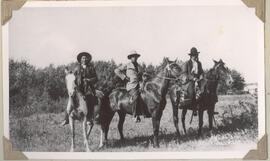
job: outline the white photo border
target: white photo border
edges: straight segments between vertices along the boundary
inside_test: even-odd
[[[202,159],[223,159],[242,158],[246,155],[248,151],[212,151],[208,152],[207,151],[203,152],[90,152],[92,153],[78,152],[22,152],[30,159],[135,159]],[[161,0],[156,1],[150,0],[142,1],[140,0],[136,1],[132,1],[127,1],[29,1],[22,7],[97,7],[120,6],[172,6],[179,5],[183,6],[187,5],[202,6],[207,6],[211,5],[215,6],[222,5],[246,5],[240,0],[181,0],[177,1]],[[258,51],[261,55],[257,55],[259,58],[259,74],[260,76],[258,82],[258,115],[259,133],[258,140],[264,136],[266,131],[265,126],[265,80],[264,71],[265,73],[264,54],[264,32],[263,28],[259,32],[260,37],[258,43],[260,47]],[[4,115],[4,135],[8,140],[9,138],[9,81],[8,62],[9,58],[8,49],[8,23],[2,27],[3,39],[3,47],[2,45],[3,53],[3,96],[4,109],[3,107]],[[253,12],[254,12],[254,9],[249,9]],[[257,21],[261,21],[259,17]],[[261,22],[262,26],[263,27],[263,22]]]

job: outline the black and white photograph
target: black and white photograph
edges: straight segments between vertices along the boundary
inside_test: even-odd
[[[12,13],[12,18],[3,26],[4,112],[4,135],[12,144],[13,150],[23,152],[29,159],[155,159],[242,158],[251,150],[257,148],[257,143],[265,133],[264,62],[264,23],[256,16],[254,8],[249,8],[240,0],[215,1],[211,0],[171,1],[162,0],[157,2],[149,1],[130,1],[54,2],[28,2]]]

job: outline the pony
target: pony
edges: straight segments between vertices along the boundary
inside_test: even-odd
[[[69,114],[69,122],[72,134],[70,151],[73,152],[75,148],[75,141],[74,143],[75,134],[74,129],[75,131],[75,120],[79,120],[82,124],[84,143],[86,150],[86,151],[90,151],[88,144],[88,139],[92,129],[94,125],[95,124],[99,126],[101,138],[100,140],[99,147],[103,147],[102,132],[102,128],[100,123],[96,121],[93,120],[98,117],[99,117],[101,109],[101,105],[103,96],[104,96],[102,92],[98,90],[96,90],[96,96],[91,96],[92,99],[89,100],[87,96],[86,98],[77,88],[75,81],[76,78],[74,74],[66,68],[65,71],[66,74],[65,79],[66,86],[68,93],[68,98],[67,111],[71,111],[68,109],[72,109],[72,110]],[[94,98],[98,99],[97,100],[97,104],[93,106],[95,107],[89,108],[89,102],[86,101],[94,101],[93,97]],[[88,123],[87,124],[87,120],[92,120]],[[87,129],[88,125],[90,127]]]
[[[194,90],[194,84],[189,81],[185,79],[185,75],[181,75],[183,79],[180,79],[180,83],[177,83],[171,87],[169,94],[172,105],[173,111],[173,120],[177,135],[180,136],[180,133],[178,125],[178,109],[182,109],[182,116],[181,114],[182,125],[184,132],[186,135],[185,117],[188,110],[193,110],[193,107],[197,107],[199,115],[199,123],[198,136],[200,136],[202,131],[203,121],[203,115],[204,111],[207,111],[209,120],[209,131],[212,131],[215,105],[217,101],[217,94],[216,94],[218,83],[221,79],[225,80],[226,84],[231,87],[233,80],[230,71],[226,66],[225,68],[225,64],[221,58],[218,62],[214,60],[214,66],[206,73],[205,73],[203,78],[198,82],[203,90],[198,99],[191,99],[182,105],[179,99],[179,88],[186,86],[187,92],[186,94],[190,97],[196,97],[196,93]],[[193,117],[194,112],[191,116]],[[192,117],[191,120],[192,122]]]
[[[166,105],[166,95],[168,91],[169,87],[169,81],[177,78],[180,74],[182,70],[179,65],[174,61],[170,61],[167,57],[165,60],[166,65],[156,76],[152,78],[144,84],[141,90],[141,97],[140,102],[141,102],[139,107],[144,114],[147,113],[148,117],[152,117],[153,135],[154,135],[153,139],[153,143],[154,147],[159,147],[159,143],[158,138],[160,123],[163,111]],[[123,130],[123,126],[125,119],[126,114],[132,115],[132,104],[133,104],[130,100],[130,95],[125,88],[117,88],[113,90],[109,96],[109,101],[110,112],[107,112],[107,116],[104,125],[104,138],[107,142],[107,136],[109,128],[110,123],[115,113],[117,112],[119,116],[118,129],[120,136],[120,140],[124,140]]]

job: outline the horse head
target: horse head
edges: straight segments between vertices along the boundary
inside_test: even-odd
[[[175,78],[179,77],[181,74],[182,70],[180,66],[177,62],[177,58],[175,61],[171,61],[167,58],[165,59],[166,65],[165,70],[166,70],[168,77]]]
[[[73,74],[71,70],[70,72],[68,68],[65,68],[65,72],[66,74],[65,78],[66,82],[66,85],[69,97],[73,97],[75,95],[76,89],[75,78],[76,78],[74,74]]]
[[[225,64],[221,58],[219,61],[213,60],[214,62],[214,67],[213,67],[217,74],[219,74],[221,76],[225,77],[225,81],[228,86],[231,86],[233,82],[233,78],[232,77],[231,72],[228,67],[225,66]]]

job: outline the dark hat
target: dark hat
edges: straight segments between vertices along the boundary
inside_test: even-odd
[[[193,56],[195,56],[199,54],[200,52],[199,53],[195,47],[192,47],[189,54],[191,56],[195,55]]]
[[[77,60],[80,64],[81,58],[82,56],[86,56],[88,59],[88,61],[91,61],[92,57],[91,54],[90,54],[86,52],[82,52],[77,55]]]
[[[128,54],[127,58],[130,59],[133,57],[140,57],[140,53],[139,55],[136,51],[131,51],[129,55]]]

